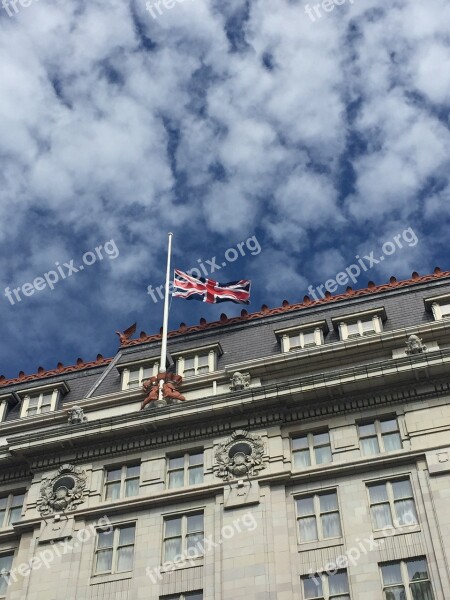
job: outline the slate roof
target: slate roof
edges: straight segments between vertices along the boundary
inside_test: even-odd
[[[196,326],[188,327],[184,325],[169,334],[168,349],[173,353],[220,342],[223,352],[218,364],[220,370],[231,364],[278,354],[281,349],[273,331],[325,319],[330,330],[325,339],[325,345],[339,340],[331,322],[332,318],[376,308],[385,308],[387,317],[383,331],[396,330],[433,321],[433,315],[425,309],[424,299],[439,295],[450,294],[450,271],[443,272],[436,268],[434,274],[421,277],[415,273],[411,279],[399,282],[392,278],[389,284],[378,286],[370,283],[366,289],[354,291],[349,288],[346,293],[334,296],[328,293],[326,298],[316,301],[306,298],[299,304],[284,303],[282,307],[273,309],[263,306],[260,312],[249,314],[244,310],[241,316],[229,319],[223,315],[221,320],[212,323],[202,322]],[[0,377],[0,395],[62,381],[66,382],[70,390],[63,398],[62,403],[80,401],[101,377],[113,358],[105,359],[99,355],[96,361],[85,363],[81,360],[75,365],[65,367],[61,365],[50,371],[41,370],[37,373],[30,375],[21,374],[16,378],[8,380]],[[160,334],[150,336],[143,334],[140,338],[126,341],[120,348],[121,356],[95,391],[94,397],[120,391],[120,375],[117,367],[126,363],[159,356],[160,344]],[[18,418],[18,406],[8,413],[7,420]]]

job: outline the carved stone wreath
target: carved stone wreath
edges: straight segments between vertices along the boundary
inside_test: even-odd
[[[264,456],[264,446],[261,437],[257,435],[251,434],[245,430],[237,430],[223,443],[218,446],[215,453],[215,457],[216,463],[215,468],[217,477],[227,480],[234,477],[239,478],[246,476],[253,476],[266,467]]]
[[[40,494],[37,504],[38,510],[43,516],[75,509],[80,504],[84,501],[84,497],[86,493],[86,484],[87,478],[84,470],[69,464],[65,464],[60,466],[56,474],[52,477],[44,478],[41,485]]]

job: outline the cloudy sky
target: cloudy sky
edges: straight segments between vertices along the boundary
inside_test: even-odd
[[[174,266],[186,270],[215,257],[220,269],[210,276],[223,281],[249,277],[253,287],[251,310],[302,299],[310,285],[318,286],[371,250],[379,258],[381,245],[410,228],[419,240],[401,248],[360,277],[353,287],[365,287],[369,279],[382,284],[392,275],[405,279],[415,270],[423,274],[450,267],[447,232],[450,219],[450,5],[448,0],[355,0],[308,17],[303,0],[185,0],[155,7],[143,0],[34,0],[30,5],[0,8],[0,261],[1,322],[0,373],[10,377],[44,368],[116,353],[116,331],[138,321],[138,331],[157,332],[161,324],[162,302],[155,303],[146,291],[149,284],[156,288],[164,279],[167,231],[174,231]],[[201,316],[214,321],[221,312],[237,315],[242,307],[232,304],[209,305],[173,299],[170,328],[177,328],[181,321],[195,325]],[[33,281],[59,266],[67,276],[50,288],[30,290]],[[92,263],[96,248],[107,243],[109,253],[69,277],[64,263],[80,267],[84,253]],[[226,261],[225,252],[243,242],[239,259]],[[7,287],[20,290],[20,301],[4,294]]]

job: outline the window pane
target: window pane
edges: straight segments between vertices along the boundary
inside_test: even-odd
[[[373,437],[371,438],[361,439],[361,451],[364,456],[368,456],[377,454],[380,452],[379,445],[377,437]]]
[[[192,592],[194,593],[189,593],[185,594],[185,600],[203,600],[203,596],[202,592]]]
[[[121,469],[112,469],[107,471],[107,480],[108,482],[121,479]]]
[[[119,539],[119,545],[134,544],[135,530],[135,526],[133,525],[131,526],[126,527],[122,527],[120,528]]]
[[[180,536],[181,534],[181,519],[182,518],[178,517],[176,518],[166,519],[165,524],[165,537],[171,537]]]
[[[316,434],[314,434],[313,438],[314,442],[314,446],[329,444],[330,440],[328,431],[324,433]]]
[[[350,324],[347,324],[347,329],[349,337],[350,336],[359,335],[359,330],[358,323],[354,323]]]
[[[317,344],[316,343],[315,338],[315,333],[313,332],[303,333],[303,338],[304,346],[313,345]]]
[[[179,457],[169,458],[169,469],[180,469],[184,468],[184,456]]]
[[[184,471],[182,470],[180,471],[174,471],[169,473],[169,488],[174,488],[183,487],[184,485]]]
[[[315,575],[317,576],[312,576],[307,578],[303,578],[303,582],[304,598],[308,600],[310,599],[319,598],[323,597],[322,581],[320,575]]]
[[[104,550],[97,552],[97,556],[95,572],[99,573],[104,572],[110,572],[112,568],[112,550]]]
[[[293,450],[303,449],[308,448],[308,440],[307,436],[303,436],[301,437],[293,438],[292,440],[292,444]]]
[[[381,484],[372,485],[368,486],[369,491],[369,495],[371,503],[386,502],[388,501],[387,491],[387,487],[385,483]]]
[[[51,410],[51,406],[49,405],[42,405],[40,411],[42,413],[50,412]]]
[[[299,450],[301,451],[296,451],[294,455],[294,464],[295,468],[299,468],[311,466],[310,451],[308,450]]]
[[[189,485],[194,485],[199,484],[203,482],[203,466],[198,466],[200,467],[195,467],[189,470]]]
[[[203,531],[203,514],[199,514],[195,515],[189,515],[187,518],[187,533]]]
[[[301,346],[301,339],[300,335],[292,335],[294,336],[289,336],[289,348],[291,349],[300,348]]]
[[[341,530],[339,517],[339,513],[329,513],[331,514],[326,514],[322,516],[322,521],[323,537],[328,538],[341,536]]]
[[[12,497],[12,506],[14,507],[18,506],[22,507],[24,500],[24,494],[19,494]]]
[[[139,477],[140,473],[140,465],[135,465],[133,466],[128,466],[126,469],[126,477],[128,478],[135,477]]]
[[[380,428],[382,433],[386,433],[391,432],[398,431],[398,425],[397,420],[398,419],[394,418],[393,419],[389,419],[380,421]]]
[[[384,586],[396,584],[401,584],[402,582],[401,570],[400,563],[392,563],[381,566],[381,570],[383,582]]]
[[[191,535],[187,536],[187,549],[189,552],[192,548],[196,550],[196,555],[198,556],[202,555],[202,550],[204,539],[204,538],[203,534],[197,534],[195,535]],[[191,552],[190,555],[192,554]]]
[[[134,496],[138,495],[139,489],[139,479],[131,479],[126,481],[125,486],[125,496],[127,497]]]
[[[31,408],[32,407],[37,407],[39,402],[39,397],[35,396],[29,398],[28,406]]]
[[[371,507],[371,512],[373,521],[373,525],[375,529],[382,529],[386,527],[392,527],[392,519],[391,512],[389,504],[381,504],[379,505],[375,505]]]
[[[203,452],[200,453],[192,454],[189,455],[189,464],[190,466],[195,465],[203,465]]]
[[[132,570],[133,564],[134,546],[126,546],[128,547],[120,548],[118,550],[117,567],[117,571],[119,572]]]
[[[418,523],[418,520],[414,502],[413,500],[403,500],[395,503],[396,516],[400,525],[413,525]]]
[[[177,556],[181,555],[181,538],[172,538],[174,539],[165,540],[164,546],[165,552],[164,556],[166,561],[173,561]]]
[[[375,330],[374,327],[373,321],[371,320],[367,321],[363,321],[361,322],[362,328],[364,332],[371,332]]]
[[[12,524],[20,520],[22,511],[22,507],[13,507],[15,508],[11,508],[9,515],[9,524]]]
[[[0,596],[6,596],[8,586],[7,584],[7,580],[4,576],[0,576]]]
[[[338,508],[337,495],[335,492],[327,494],[322,494],[319,496],[320,502],[320,508],[321,512],[325,512],[335,510]]]
[[[397,433],[392,434],[387,434],[383,435],[383,441],[384,447],[386,452],[394,451],[397,450],[402,449],[401,436]]]
[[[109,500],[115,500],[119,499],[120,495],[120,483],[118,482],[119,483],[107,484],[106,487],[106,499]]]
[[[409,580],[411,581],[423,579],[428,579],[428,574],[427,563],[423,558],[418,560],[412,560],[406,561],[408,572]]]
[[[315,449],[315,453],[316,463],[319,464],[327,463],[332,461],[331,447],[327,446],[323,446],[325,447],[317,448]]]
[[[0,513],[0,527],[3,527],[4,525],[6,511],[5,510],[1,510]]]
[[[184,371],[194,369],[195,364],[194,359],[195,358],[186,358],[184,361]]]
[[[301,541],[303,542],[316,540],[318,539],[316,519],[315,517],[309,517],[305,518],[299,519],[300,537]]]
[[[405,588],[402,586],[395,586],[390,588],[389,588],[384,591],[384,596],[385,600],[407,600],[406,597]]]
[[[305,516],[314,514],[314,501],[312,496],[307,498],[297,499],[297,512],[298,516]]]
[[[111,530],[107,530],[109,531],[102,531],[98,533],[97,542],[97,548],[105,548],[112,547],[113,545],[114,532]]]
[[[413,600],[433,600],[433,594],[432,590],[431,583],[427,581],[427,582],[414,583],[410,587],[412,594]]]
[[[0,571],[4,570],[9,572],[10,571],[12,566],[13,556],[11,555],[0,555]]]
[[[5,509],[7,505],[7,500],[9,500],[5,497],[0,499],[0,510],[1,510]]]
[[[341,594],[348,593],[349,591],[347,575],[345,572],[337,572],[339,573],[329,575],[328,580],[329,584],[330,594]]]
[[[413,496],[411,483],[409,479],[402,480],[392,481],[392,487],[394,498],[395,500],[407,498],[412,498]]]

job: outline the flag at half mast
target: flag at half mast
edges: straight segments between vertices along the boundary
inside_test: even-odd
[[[220,283],[214,280],[200,277],[196,278],[182,271],[176,269],[174,275],[172,296],[190,300],[193,299],[209,303],[230,302],[241,304],[249,304],[251,280],[242,280],[225,283]]]

